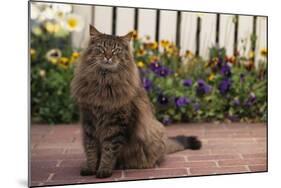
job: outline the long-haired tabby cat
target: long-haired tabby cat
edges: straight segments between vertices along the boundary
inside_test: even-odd
[[[81,119],[83,130],[83,144],[87,159],[86,166],[82,167],[80,173],[82,175],[95,175],[99,178],[103,178],[111,176],[114,168],[152,168],[163,159],[166,154],[186,149],[200,149],[201,143],[195,136],[178,136],[170,139],[166,135],[164,126],[154,117],[149,100],[141,82],[139,75],[130,47],[132,32],[124,36],[114,36],[100,33],[97,29],[90,25],[90,41],[88,45],[80,59],[80,62],[76,68],[74,77],[71,86],[72,94],[81,111]]]

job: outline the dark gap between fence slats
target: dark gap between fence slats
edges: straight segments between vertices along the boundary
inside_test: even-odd
[[[239,19],[238,15],[235,15],[234,18],[234,39],[233,54],[235,56],[237,56],[238,37],[238,31]]]
[[[157,10],[156,15],[156,24],[155,39],[158,43],[159,41],[159,37],[160,23],[160,10]]]
[[[252,59],[254,62],[255,60],[255,55],[256,43],[257,37],[256,33],[257,21],[257,16],[254,16],[253,19],[253,32],[251,38],[251,49],[254,53],[254,55]]]
[[[219,45],[219,41],[220,29],[220,14],[218,14],[220,13],[216,14],[216,38],[215,39],[216,45]]]
[[[116,27],[117,13],[117,8],[115,7],[113,7],[112,18],[112,35],[116,35]]]
[[[199,56],[200,43],[200,39],[201,27],[201,19],[198,15],[197,19],[197,23],[196,34],[196,46],[195,55],[198,56]]]
[[[137,31],[138,29],[138,22],[139,12],[138,8],[135,8],[134,21],[134,30]]]
[[[177,18],[176,33],[176,45],[179,49],[180,48],[181,34],[181,12],[179,11],[177,11]]]

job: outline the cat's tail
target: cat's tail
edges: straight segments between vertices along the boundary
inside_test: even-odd
[[[167,148],[166,152],[167,154],[172,153],[183,150],[187,149],[198,150],[200,149],[202,145],[200,140],[196,139],[198,138],[194,136],[187,136],[179,135],[181,136],[172,137],[168,138],[166,148]]]

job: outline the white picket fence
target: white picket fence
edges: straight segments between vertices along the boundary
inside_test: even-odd
[[[196,27],[198,15],[201,19],[201,26],[199,55],[205,58],[208,58],[209,48],[215,44],[216,32],[216,13],[207,13],[185,12],[185,11],[181,13],[181,30],[180,43],[181,51],[189,50],[195,53],[196,47]],[[84,17],[86,25],[83,32],[77,33],[73,35],[73,45],[77,47],[84,47],[86,44],[89,36],[88,33],[88,24],[93,24],[96,28],[102,32],[110,34],[112,31],[112,20],[113,8],[104,6],[77,5],[73,5],[73,11],[78,14]],[[226,14],[220,14],[219,37],[219,45],[226,48],[228,55],[233,55],[234,47],[234,35],[235,27],[234,20],[234,15]],[[253,16],[239,15],[238,34],[237,48],[239,52],[247,56],[251,49],[251,36],[253,32]],[[163,39],[175,42],[176,38],[177,11],[160,10],[159,40]],[[151,40],[155,40],[156,25],[156,10],[150,9],[138,9],[138,32],[140,37],[150,36]],[[135,15],[135,8],[128,8],[118,7],[116,10],[116,35],[123,35],[134,29]],[[255,50],[256,60],[257,62],[260,58],[260,50],[267,47],[267,17],[257,16],[256,27],[256,35],[257,37]]]

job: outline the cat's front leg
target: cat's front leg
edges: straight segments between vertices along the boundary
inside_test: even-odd
[[[98,145],[98,141],[94,135],[96,130],[95,125],[94,125],[92,120],[93,118],[91,112],[86,110],[81,110],[82,121],[83,131],[83,141],[84,149],[86,156],[86,163],[83,167],[82,165],[80,172],[80,175],[85,176],[94,175],[97,169],[98,165],[98,158],[99,154]]]
[[[127,139],[121,131],[114,131],[103,140],[101,147],[101,156],[98,170],[96,174],[96,177],[100,178],[104,178],[109,177],[111,176],[114,168],[116,164],[116,162],[122,148],[127,141]]]

